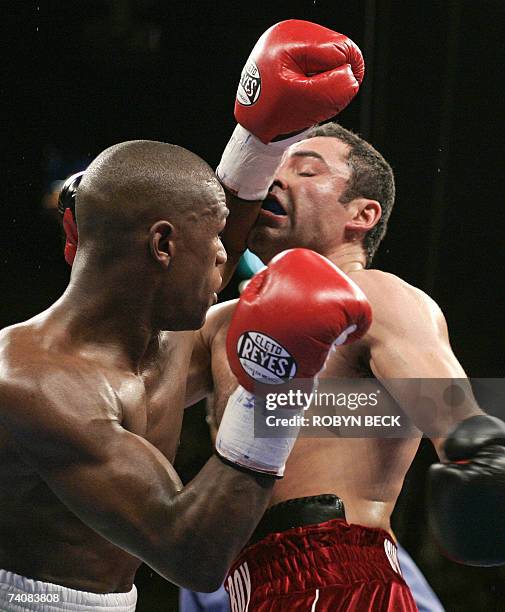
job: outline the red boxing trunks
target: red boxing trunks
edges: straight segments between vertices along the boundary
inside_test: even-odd
[[[342,500],[332,494],[291,500],[274,506],[268,511],[258,527],[262,536],[268,524],[276,525],[276,530],[245,548],[231,568],[225,582],[225,587],[230,597],[232,612],[416,612],[417,608],[410,591],[401,574],[398,562],[396,545],[385,530],[346,523],[345,518],[335,518],[314,524],[307,524],[311,514],[319,518],[328,514],[344,516]],[[302,525],[280,530],[279,525],[296,522]],[[294,514],[294,521],[288,518]]]

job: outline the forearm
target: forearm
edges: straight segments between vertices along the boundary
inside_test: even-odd
[[[261,205],[261,201],[252,201],[244,200],[232,194],[229,190],[225,188],[227,205],[230,211],[225,228],[221,236],[222,241],[228,256],[227,261],[222,270],[222,274],[223,280],[221,290],[228,284],[238,264],[243,253],[247,247],[247,237],[257,218]]]
[[[447,435],[460,421],[482,412],[475,399],[470,382],[462,368],[446,344],[434,339],[432,343],[433,350],[425,350],[421,339],[416,343],[411,339],[400,338],[396,334],[390,343],[381,342],[380,346],[372,348],[371,370],[418,429],[430,437],[438,452]]]
[[[466,378],[438,378],[407,381],[404,383],[407,387],[411,387],[413,395],[417,390],[418,395],[408,403],[411,417],[418,428],[431,438],[439,457],[443,458],[443,445],[448,435],[460,422],[471,417],[483,413],[474,396],[470,381]]]
[[[81,454],[77,462],[61,457],[61,465],[52,460],[50,466],[42,466],[39,471],[53,491],[76,516],[106,539],[143,561],[168,580],[199,591],[210,590],[218,587],[232,561],[246,542],[267,506],[274,482],[273,478],[244,472],[225,464],[216,457],[211,458],[197,476],[187,487],[183,487],[174,469],[162,454],[146,441],[129,432],[118,430],[113,438],[101,439],[97,430],[96,451],[92,457]]]
[[[179,585],[199,591],[214,590],[220,585],[229,567],[249,538],[267,507],[275,480],[271,477],[241,471],[223,463],[218,457],[212,457],[193,480],[171,500],[169,510],[160,512],[160,521],[156,560],[145,560],[154,569],[169,580]]]

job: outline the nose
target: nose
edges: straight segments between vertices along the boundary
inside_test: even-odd
[[[278,168],[274,177],[274,179],[269,189],[269,192],[274,191],[272,190],[276,187],[282,190],[286,190],[288,185],[285,176],[285,174],[283,173],[281,168]]]

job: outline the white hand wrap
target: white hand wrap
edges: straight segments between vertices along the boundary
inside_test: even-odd
[[[216,174],[223,185],[240,198],[253,201],[265,199],[277,168],[286,149],[291,145],[305,138],[308,130],[302,132],[286,139],[265,144],[238,123],[224,151],[220,162],[216,170]]]
[[[279,477],[283,476],[286,462],[296,440],[300,427],[296,425],[286,427],[282,430],[286,435],[282,437],[274,437],[269,438],[255,437],[254,417],[255,401],[263,403],[261,399],[239,386],[229,398],[216,438],[216,450],[219,455],[228,461],[250,470]],[[303,408],[286,411],[291,416],[299,415],[304,409]],[[256,410],[265,410],[263,406],[256,406]],[[272,427],[272,435],[275,435],[276,428]],[[277,436],[279,436],[279,432],[277,428]]]

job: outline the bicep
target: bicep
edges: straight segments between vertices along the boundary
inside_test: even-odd
[[[103,381],[90,378],[78,371],[69,372],[59,369],[33,381],[27,376],[18,384],[3,385],[0,394],[0,421],[9,432],[20,454],[33,468],[67,507],[85,523],[115,544],[144,559],[156,536],[156,529],[170,519],[167,515],[171,507],[170,501],[182,487],[173,468],[161,453],[145,440],[124,429],[119,422],[120,414],[112,392]],[[81,385],[86,378],[89,385]]]
[[[68,508],[85,523],[111,542],[137,556],[144,558],[148,557],[162,525],[171,518],[167,514],[170,507],[170,501],[182,487],[174,469],[161,453],[147,441],[121,427],[116,421],[101,421],[95,422],[75,423],[76,430],[70,435],[63,430],[52,435],[47,431],[41,444],[33,444],[20,432],[16,435],[21,453],[32,465],[51,489]]]
[[[370,364],[372,371],[407,415],[421,431],[433,439],[444,439],[448,432],[462,419],[480,412],[464,370],[451,349],[444,320],[440,312],[434,319],[429,313],[421,313],[410,325],[408,320],[397,319],[389,327],[378,334],[371,346],[370,355]]]

